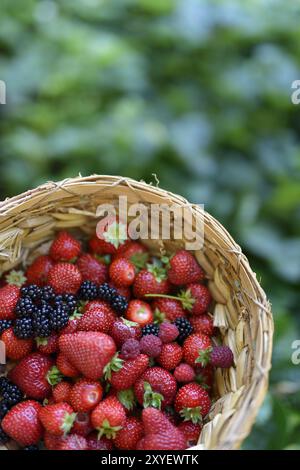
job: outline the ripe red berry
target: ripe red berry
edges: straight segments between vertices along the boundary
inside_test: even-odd
[[[49,355],[54,353],[58,351],[58,334],[54,333],[53,333],[47,338],[43,338],[37,337],[36,340],[37,348],[40,353]]]
[[[114,389],[119,391],[122,390],[126,390],[133,386],[140,376],[144,373],[147,368],[149,364],[149,360],[147,356],[143,354],[141,354],[133,359],[124,361],[119,369],[113,372],[112,373],[109,381]]]
[[[77,412],[87,412],[91,410],[101,401],[103,394],[103,390],[101,385],[99,382],[85,379],[81,379],[74,384],[70,392],[69,397],[69,402],[73,408]]]
[[[60,439],[56,450],[65,451],[78,451],[87,450],[88,446],[87,441],[85,437],[78,434],[72,433]]]
[[[22,446],[27,446],[37,444],[40,440],[42,436],[42,426],[38,417],[39,412],[42,407],[38,402],[31,400],[26,400],[16,405],[10,409],[3,419],[1,425],[5,433],[15,441]]]
[[[165,270],[156,267],[151,265],[148,265],[147,269],[142,269],[136,276],[133,287],[133,292],[135,297],[139,299],[145,299],[146,294],[167,294],[170,290],[170,284],[167,278]]]
[[[20,339],[16,337],[13,331],[12,327],[4,331],[0,337],[5,346],[6,357],[14,361],[20,360],[26,356],[32,351],[33,347],[33,339]]]
[[[99,301],[97,306],[87,308],[84,314],[78,322],[77,331],[90,331],[106,333],[110,331],[115,320],[115,314],[113,310],[103,301],[101,306]]]
[[[81,251],[81,243],[72,236],[66,231],[60,231],[57,235],[52,244],[50,248],[50,255],[53,260],[57,262],[60,261],[70,261],[76,259],[79,255]]]
[[[211,347],[211,342],[210,338],[206,335],[198,333],[199,334],[193,334],[188,337],[184,342],[183,347],[183,358],[185,362],[192,366],[195,366],[197,362],[196,362],[202,352],[206,350]]]
[[[226,368],[230,368],[233,364],[234,359],[232,351],[228,346],[225,345],[221,346],[214,346],[210,355],[210,364],[215,367]]]
[[[56,365],[59,370],[61,374],[67,377],[72,378],[78,377],[80,374],[77,368],[71,364],[71,363],[68,359],[63,353],[59,353],[56,360]]]
[[[206,313],[212,300],[210,292],[206,286],[198,283],[195,283],[186,285],[186,290],[182,292],[180,296],[183,300],[183,307],[188,309],[189,313],[194,316],[202,315],[202,314]]]
[[[211,403],[209,396],[206,390],[202,387],[196,383],[190,383],[181,387],[177,393],[175,400],[175,411],[181,415],[185,420],[190,420],[194,423],[198,423],[202,421],[202,418],[206,416],[210,409]]]
[[[74,421],[72,429],[72,433],[74,433],[85,437],[93,431],[90,414],[86,412],[78,412]]]
[[[8,284],[0,288],[0,320],[11,320],[15,318],[15,314],[14,311],[20,296],[20,288],[14,285]]]
[[[82,277],[78,267],[70,263],[58,263],[54,266],[53,266],[49,272],[48,281],[49,285],[54,289],[57,294],[69,293],[70,294],[76,294],[82,282]]]
[[[107,266],[103,263],[99,261],[93,256],[87,253],[83,253],[78,259],[76,264],[82,276],[82,281],[90,281],[99,284],[106,283],[108,275],[108,270]]]
[[[134,387],[135,395],[141,406],[151,406],[162,409],[173,403],[177,388],[176,380],[174,378],[168,371],[160,367],[153,367],[146,370],[139,380],[135,383]]]
[[[121,355],[125,360],[129,359],[133,359],[137,357],[140,353],[140,345],[139,341],[133,338],[130,338],[123,343],[121,350]]]
[[[134,417],[130,417],[126,419],[126,420],[121,430],[117,432],[116,437],[114,443],[117,448],[121,450],[135,450],[136,446],[139,441],[143,436],[144,432],[144,427],[142,423],[138,418]]]
[[[209,336],[212,336],[214,331],[213,319],[210,315],[206,314],[203,314],[199,316],[193,316],[189,319],[191,324],[193,328],[194,333],[203,333]]]
[[[164,369],[168,370],[172,370],[181,362],[183,353],[182,350],[181,346],[177,343],[173,342],[174,343],[168,343],[163,345],[161,351],[160,355],[158,356],[157,361]]]
[[[196,260],[191,253],[185,250],[179,250],[170,260],[170,268],[168,272],[168,277],[171,283],[177,285],[182,285],[194,282],[198,282],[204,280],[205,274],[201,267],[198,264]]]
[[[126,318],[131,321],[136,323],[141,327],[142,327],[153,322],[153,313],[149,304],[141,300],[135,300],[130,300],[126,314]]]
[[[160,322],[167,320],[171,322],[175,321],[178,318],[186,317],[186,311],[183,309],[182,304],[179,300],[167,298],[158,298],[153,301],[151,306],[154,313],[155,319]]]
[[[159,410],[150,407],[143,410],[142,415],[145,432],[145,437],[141,439],[137,445],[137,449],[142,450],[184,450],[187,446],[186,439],[183,433],[170,422],[166,416]]]
[[[97,432],[93,432],[86,438],[88,446],[88,450],[96,451],[103,450],[109,450],[107,451],[113,450],[114,446],[112,440],[105,437],[104,436],[99,439],[98,438],[98,434]]]
[[[129,286],[133,284],[135,277],[135,268],[133,264],[127,259],[122,257],[118,257],[112,262],[109,268],[109,274],[111,279],[116,286]]]
[[[119,349],[125,341],[130,338],[139,339],[141,335],[141,329],[138,323],[128,320],[121,318],[115,321],[112,328],[110,333],[116,344]]]
[[[179,331],[176,325],[168,322],[163,322],[160,326],[158,335],[162,342],[165,343],[170,343],[176,340],[176,339],[179,335]]]
[[[149,335],[143,336],[140,341],[140,344],[141,352],[145,354],[150,357],[154,358],[159,356],[162,350],[162,343],[161,339],[156,336],[157,335],[150,334]]]
[[[188,447],[191,447],[196,445],[199,439],[200,434],[202,429],[202,425],[200,424],[194,423],[191,421],[185,421],[181,423],[180,423],[178,427],[178,428],[184,435],[186,439]]]
[[[60,436],[65,435],[70,432],[74,422],[76,415],[73,409],[69,404],[63,402],[49,405],[46,405],[40,409],[39,414],[39,418],[47,432],[48,432],[56,436]]]
[[[43,255],[36,258],[30,266],[28,267],[26,272],[27,284],[34,284],[40,286],[45,286],[47,282],[48,276],[50,270],[54,265],[54,261],[48,256]]]
[[[98,436],[100,437],[104,436],[110,439],[115,439],[117,432],[121,430],[124,425],[126,421],[126,416],[125,409],[116,397],[108,397],[98,404],[96,408],[93,411],[91,417],[93,427],[98,431]]]
[[[194,369],[189,365],[184,363],[180,363],[175,369],[174,372],[174,376],[178,383],[188,383],[194,381],[194,380],[196,376]]]
[[[72,388],[72,384],[68,382],[64,381],[61,381],[61,382],[54,386],[52,391],[52,395],[55,403],[64,402],[69,403],[69,398],[70,392]]]

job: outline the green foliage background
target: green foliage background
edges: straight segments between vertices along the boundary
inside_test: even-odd
[[[194,202],[204,203],[207,209],[224,224],[243,247],[272,301],[276,330],[270,391],[251,434],[243,448],[279,449],[300,447],[300,367],[291,363],[292,341],[299,338],[300,222],[300,106],[291,105],[291,81],[300,78],[300,3],[296,0],[225,1],[206,0],[0,0],[0,78],[7,83],[8,104],[0,107],[0,197],[5,198],[49,180],[94,173],[125,175],[150,182],[156,172],[162,187],[182,194]]]

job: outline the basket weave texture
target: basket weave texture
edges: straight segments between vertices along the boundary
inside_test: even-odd
[[[215,376],[214,403],[199,438],[197,449],[237,449],[249,433],[268,387],[268,376],[271,365],[273,321],[269,303],[244,254],[223,226],[209,214],[204,212],[204,248],[194,253],[198,261],[207,274],[209,287],[214,299],[213,313],[215,326],[221,331],[222,342],[230,347],[234,354],[234,366],[229,369],[217,369]],[[203,211],[183,198],[154,186],[127,178],[96,175],[69,179],[56,183],[51,182],[0,203],[0,275],[13,267],[24,267],[38,255],[46,253],[56,231],[63,229],[80,231],[82,238],[94,234],[97,221],[96,211],[98,204],[109,203],[117,204],[117,197],[125,194],[128,198],[128,204],[136,202],[174,204],[190,207],[193,218],[203,217]],[[145,242],[155,254],[163,250],[171,251],[183,245],[183,241],[150,240]]]

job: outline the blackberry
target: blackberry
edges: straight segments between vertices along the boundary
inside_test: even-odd
[[[12,383],[9,383],[6,388],[2,395],[4,400],[8,406],[13,406],[20,402],[23,398],[23,395],[21,391],[18,386]]]
[[[30,317],[36,311],[36,307],[33,302],[31,298],[27,296],[20,298],[16,306],[15,311],[17,317]]]
[[[50,336],[52,329],[50,321],[50,316],[52,315],[53,309],[50,305],[49,305],[45,303],[34,313],[32,323],[35,335],[36,336],[43,338]]]
[[[82,300],[93,300],[97,298],[98,296],[98,287],[94,282],[88,281],[84,281],[81,285],[78,293],[78,297]]]
[[[52,287],[50,286],[45,286],[41,288],[41,294],[40,296],[41,300],[48,301],[48,302],[54,299],[55,297],[55,293]]]
[[[8,436],[3,430],[1,426],[0,427],[0,444],[4,444],[8,442],[9,441],[9,437]]]
[[[153,335],[158,336],[159,330],[159,326],[156,324],[152,323],[152,324],[145,325],[142,329],[142,336],[144,336],[152,334]]]
[[[5,400],[1,400],[0,405],[0,420],[2,420],[10,409],[10,405],[8,405],[8,404]]]
[[[117,295],[117,291],[115,288],[111,287],[106,283],[102,284],[101,284],[98,289],[98,298],[109,302],[113,300],[113,298]]]
[[[111,307],[115,310],[116,313],[120,314],[124,314],[126,311],[128,307],[128,303],[127,299],[123,296],[118,294],[113,297],[112,300],[110,300]]]
[[[38,451],[39,449],[40,448],[36,445],[30,445],[25,447],[21,450],[28,451]]]
[[[50,321],[51,329],[55,331],[59,331],[66,326],[69,320],[69,312],[68,308],[64,305],[57,305],[54,309],[50,317]]]
[[[179,336],[177,337],[177,341],[182,342],[193,332],[193,328],[191,324],[187,318],[183,317],[179,317],[173,322],[177,327],[179,331]]]
[[[14,333],[18,338],[23,339],[29,339],[33,337],[34,335],[33,325],[32,322],[32,318],[28,318],[26,317],[24,318],[20,318],[15,321],[15,325],[13,329]]]
[[[40,299],[41,295],[41,288],[34,284],[32,284],[24,287],[22,287],[21,292],[22,297],[29,297],[34,300]]]
[[[4,376],[1,376],[0,379],[0,394],[1,396],[4,391],[5,391],[8,386],[10,382],[8,378]]]
[[[75,296],[71,294],[65,294],[61,295],[57,295],[54,300],[55,306],[63,306],[68,312],[70,315],[75,309],[77,304],[77,300]]]
[[[0,333],[1,335],[4,331],[12,326],[12,321],[10,320],[0,320]]]

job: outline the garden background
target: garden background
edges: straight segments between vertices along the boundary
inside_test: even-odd
[[[0,107],[0,199],[14,195],[48,180],[95,173],[124,175],[151,182],[157,174],[161,187],[182,194],[193,202],[204,203],[207,210],[220,220],[242,246],[272,302],[276,331],[270,390],[251,435],[244,444],[245,449],[273,449],[300,448],[300,367],[291,363],[292,341],[300,338],[299,326],[300,234],[300,107],[291,103],[291,83],[300,77],[300,3],[296,0],[223,0],[0,0],[0,79],[7,83],[7,104]]]

